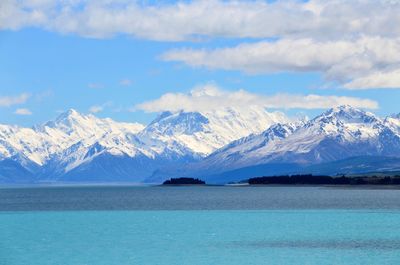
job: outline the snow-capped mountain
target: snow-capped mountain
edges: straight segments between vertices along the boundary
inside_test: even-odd
[[[219,168],[230,167],[238,168],[252,164],[257,160],[262,159],[276,143],[281,142],[294,132],[299,125],[300,124],[292,123],[283,124],[280,123],[273,125],[265,131],[260,134],[253,134],[235,141],[234,141],[213,153],[200,163],[208,167],[217,167]]]
[[[192,164],[182,171],[187,172],[193,172],[199,176],[216,175],[220,173],[260,165],[275,164],[298,165],[302,167],[314,164],[323,163],[359,156],[391,156],[400,157],[400,136],[395,117],[381,119],[373,114],[347,106],[341,106],[329,110],[307,122],[290,123],[273,125],[261,134],[255,134],[239,139],[216,151],[198,163]],[[152,177],[156,179],[157,175]]]
[[[40,175],[44,169],[55,168],[59,165],[63,164],[63,161],[70,161],[63,169],[58,168],[58,172],[66,172],[80,163],[85,162],[83,158],[87,153],[87,148],[73,149],[77,146],[88,147],[98,142],[107,142],[112,139],[136,133],[143,129],[143,125],[136,123],[120,123],[107,119],[99,119],[92,115],[84,115],[80,114],[74,110],[69,110],[61,115],[53,121],[31,128],[23,128],[15,126],[0,125],[0,160],[11,160],[19,162],[25,169],[31,172],[36,176]],[[112,149],[115,153],[120,152],[128,151],[131,149],[124,145],[115,145],[116,149]],[[67,153],[77,159],[71,159],[66,155]],[[75,150],[69,153],[68,151]]]
[[[396,115],[391,115],[386,118],[385,120],[385,124],[391,128],[392,130],[397,131],[400,135],[400,114],[394,114]]]
[[[167,112],[163,113],[143,130],[137,135],[144,141],[151,142],[155,139],[168,143],[172,141],[180,144],[199,156],[203,157],[224,146],[233,141],[253,133],[260,133],[274,124],[288,122],[289,120],[283,113],[279,112],[268,113],[262,108],[250,106],[247,110],[240,110],[232,108],[226,108],[214,111],[202,112],[183,112],[173,113]]]
[[[215,111],[162,113],[147,126],[136,123],[122,123],[107,119],[100,119],[92,115],[84,115],[72,110],[63,113],[53,121],[30,128],[24,128],[16,126],[0,125],[0,182],[55,181],[109,181],[158,182],[168,177],[181,175],[203,177],[210,179],[225,176],[219,182],[231,181],[233,175],[240,177],[247,172],[254,174],[271,174],[278,172],[294,172],[299,169],[316,171],[322,164],[326,170],[333,162],[343,160],[341,170],[351,172],[348,163],[364,160],[350,158],[363,157],[400,157],[400,115],[393,115],[382,119],[371,113],[347,106],[341,106],[329,110],[309,121],[292,121],[280,112],[269,113],[261,108],[251,107],[245,110],[227,108]],[[378,167],[378,164],[369,163],[368,168]],[[364,167],[357,164],[357,173]],[[397,159],[389,163],[392,168]]]
[[[108,139],[122,135],[136,133],[143,129],[143,125],[136,123],[119,123],[115,122],[110,119],[99,119],[92,115],[82,115],[74,110],[70,110],[60,115],[56,120],[31,128],[23,128],[15,126],[0,125],[0,157],[5,158],[12,157],[16,155],[20,155],[25,157],[40,166],[42,166],[50,159],[74,145],[78,143],[84,143],[88,145],[103,139]]]
[[[383,120],[371,113],[367,112],[347,106],[341,106],[330,110],[315,118],[299,128],[285,140],[283,144],[277,146],[273,149],[274,155],[270,158],[276,161],[288,161],[302,163],[316,163],[332,161],[354,156],[377,155],[383,156],[388,155],[396,156],[400,155],[400,138],[398,132],[389,127]]]
[[[92,115],[83,115],[74,110],[70,110],[62,114],[53,121],[31,128],[23,128],[15,126],[0,125],[0,161],[14,161],[10,165],[20,165],[13,171],[23,169],[35,175],[35,180],[44,181],[141,181],[159,168],[164,166],[196,161],[234,140],[238,139],[251,133],[259,133],[272,124],[289,120],[281,112],[269,113],[262,109],[256,108],[250,108],[245,111],[230,109],[206,113],[190,112],[163,113],[146,127],[137,123],[124,123],[116,122],[110,119],[99,119]],[[0,171],[7,171],[0,167]]]
[[[231,160],[235,160],[235,165],[241,166],[271,162],[321,163],[341,159],[348,157],[362,155],[400,155],[400,137],[397,130],[388,124],[388,122],[377,117],[374,114],[353,108],[349,106],[341,106],[330,110],[301,125],[291,124],[278,124],[270,128],[262,134],[248,137],[237,141],[209,156],[206,160],[225,160],[229,157]]]

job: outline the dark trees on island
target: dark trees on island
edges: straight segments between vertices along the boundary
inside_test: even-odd
[[[347,176],[336,177],[317,175],[305,174],[307,175],[276,176],[266,177],[260,177],[250,178],[247,182],[251,185],[269,185],[273,184],[282,185],[363,185],[367,184],[372,185],[400,185],[400,176],[388,177],[390,176],[380,177],[375,176],[363,177],[345,177]]]
[[[171,179],[164,181],[163,185],[202,185],[206,184],[205,182],[199,179],[191,178],[171,178]]]

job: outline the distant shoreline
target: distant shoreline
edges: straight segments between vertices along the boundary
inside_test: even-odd
[[[303,175],[291,175],[271,176],[255,177],[231,183],[221,184],[209,183],[199,178],[191,178],[187,177],[179,178],[171,178],[166,180],[162,183],[147,183],[125,182],[60,182],[16,183],[6,183],[0,184],[0,189],[13,188],[80,188],[91,187],[95,188],[108,187],[124,188],[137,187],[191,187],[195,186],[200,187],[269,187],[319,187],[328,188],[351,189],[377,189],[381,190],[385,189],[396,190],[400,190],[400,176],[397,175],[393,176],[332,176],[305,174]]]
[[[400,185],[391,185],[379,184],[373,185],[367,184],[351,185],[347,184],[343,185],[336,185],[314,184],[263,184],[243,185],[230,185],[228,184],[223,186],[236,187],[255,187],[253,188],[262,187],[270,187],[272,188],[277,187],[275,188],[282,187],[294,187],[292,188],[301,187],[319,187],[323,188],[342,189],[379,189],[379,190],[383,189],[387,189],[394,190],[399,189],[400,191]]]
[[[158,187],[162,188],[177,187],[194,187],[203,188],[207,187],[228,188],[271,188],[290,187],[294,188],[303,187],[317,187],[329,189],[346,189],[375,190],[400,190],[400,185],[374,184],[375,185],[365,184],[359,184],[351,185],[347,184],[339,185],[315,184],[251,184],[246,183],[242,184],[173,184],[166,185],[160,184],[149,184],[127,183],[64,183],[60,184],[0,184],[0,189],[14,189],[54,188],[105,188],[109,187],[122,188],[153,188]]]

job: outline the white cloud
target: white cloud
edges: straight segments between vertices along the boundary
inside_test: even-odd
[[[213,85],[207,85],[193,89],[189,94],[177,93],[168,93],[163,95],[158,99],[146,102],[136,105],[134,109],[143,110],[147,112],[178,111],[182,110],[189,111],[204,111],[229,107],[238,108],[247,108],[250,106],[258,106],[267,108],[290,109],[323,109],[343,105],[350,105],[354,107],[372,109],[378,108],[378,103],[373,100],[353,97],[335,96],[326,96],[310,94],[311,95],[287,94],[282,93],[271,95],[263,95],[251,93],[245,90],[229,91],[224,91]]]
[[[236,70],[258,74],[277,72],[321,72],[327,80],[338,82],[348,89],[378,88],[385,87],[396,88],[400,87],[397,74],[400,69],[399,55],[400,29],[400,0],[313,0],[307,1],[289,0],[285,1],[205,0],[182,1],[152,4],[148,2],[124,0],[101,0],[97,1],[79,0],[1,0],[0,5],[0,29],[16,30],[28,27],[35,27],[64,34],[75,34],[86,37],[103,38],[124,34],[139,38],[160,41],[181,41],[218,38],[253,38],[261,41],[257,43],[241,44],[236,47],[211,50],[175,50],[164,54],[163,59],[170,61],[178,61],[195,66],[201,66],[214,69]],[[97,89],[103,85],[94,83],[88,86]],[[383,76],[390,78],[390,81],[382,82]],[[274,40],[268,43],[265,39]]]
[[[345,88],[358,88],[387,87],[387,86],[400,88],[399,72],[400,68],[400,38],[392,39],[377,37],[364,37],[351,41],[317,41],[310,39],[285,39],[273,42],[266,41],[239,45],[235,47],[210,50],[184,49],[172,50],[164,54],[161,58],[167,61],[178,61],[194,67],[205,67],[211,69],[237,70],[252,74],[284,72],[321,72],[327,80],[343,83]],[[387,69],[396,69],[384,75],[378,73]],[[383,81],[384,77],[390,77],[390,80]],[[380,82],[372,79],[380,77]],[[352,81],[352,80],[360,79],[364,81]]]
[[[356,79],[350,82],[345,85],[346,88],[355,90],[358,89],[366,89],[381,88],[400,89],[400,68],[393,71],[385,72],[376,72]]]
[[[32,115],[32,113],[29,109],[25,108],[21,108],[17,109],[14,113],[18,115]]]
[[[89,109],[90,112],[93,113],[97,113],[103,111],[104,107],[99,105],[93,105],[95,106],[91,106]]]
[[[48,89],[48,90],[43,91],[35,95],[35,100],[40,101],[38,102],[44,101],[44,100],[53,96],[54,96],[54,91],[52,89]]]
[[[131,86],[133,82],[131,81],[133,80],[127,79],[123,79],[121,80],[120,80],[119,84],[122,86]]]
[[[400,1],[376,0],[311,0],[306,2],[293,0],[268,2],[264,1],[227,1],[219,0],[197,1],[180,1],[169,3],[145,4],[141,1],[113,0],[92,1],[80,0],[37,1],[27,0],[2,0],[0,5],[0,28],[7,29],[17,29],[34,26],[57,32],[78,34],[82,36],[103,38],[119,34],[126,34],[141,38],[156,40],[176,41],[195,39],[200,36],[246,38],[295,37],[309,37],[325,39],[352,37],[356,35],[399,36],[400,12]]]
[[[22,94],[15,96],[0,96],[0,107],[9,107],[15,105],[23,104],[24,103],[29,99],[30,95],[27,93],[22,93]]]
[[[113,103],[111,101],[104,103],[105,104],[91,106],[89,109],[89,112],[93,113],[97,113],[101,112],[105,110],[105,108],[113,106]]]
[[[90,83],[89,82],[88,87],[92,89],[96,89],[103,88],[104,86],[103,84],[99,83]]]

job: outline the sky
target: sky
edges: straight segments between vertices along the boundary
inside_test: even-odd
[[[0,5],[0,123],[27,126],[43,123],[71,108],[83,113],[92,113],[99,117],[110,117],[118,121],[148,123],[161,111],[197,111],[227,107],[245,108],[250,105],[258,105],[272,111],[279,110],[291,116],[300,115],[314,116],[331,107],[347,104],[384,116],[400,112],[400,1],[393,0],[257,1],[144,1],[110,0],[89,1],[77,0],[1,0]]]

